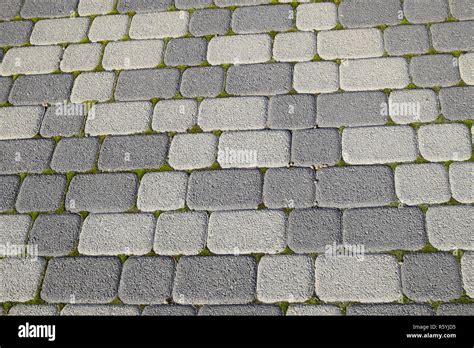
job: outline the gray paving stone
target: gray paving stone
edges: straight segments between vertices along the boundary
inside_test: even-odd
[[[189,17],[189,13],[186,11],[174,11],[170,12],[139,14],[134,16],[131,24],[129,34],[132,39],[147,39],[171,37],[173,38],[185,36],[187,32]]]
[[[207,44],[207,40],[198,38],[183,38],[179,39],[172,39],[168,42],[164,56],[164,61],[167,66],[198,66],[206,60]]]
[[[104,70],[110,70],[136,69],[151,68],[155,67],[161,63],[164,48],[164,44],[162,40],[133,40],[129,41],[123,41],[109,42],[105,48],[102,63]]]
[[[300,30],[304,31],[321,30],[327,30],[331,29],[335,27],[337,23],[337,6],[332,3],[320,3],[316,4],[302,4],[297,7],[296,20],[296,27]]]
[[[3,20],[8,20],[13,18],[17,16],[18,15],[23,4],[23,0],[11,0],[9,1],[2,1],[0,4],[0,19]]]
[[[59,103],[48,107],[44,115],[40,131],[40,135],[43,137],[50,137],[55,136],[70,137],[80,134],[90,105],[86,104]]]
[[[10,103],[17,105],[25,105],[42,104],[46,103],[50,104],[62,102],[69,99],[73,83],[73,76],[69,74],[50,74],[46,75],[23,75],[18,77],[14,83],[9,98]]]
[[[30,39],[31,44],[36,45],[47,45],[63,43],[76,43],[86,38],[89,27],[90,20],[86,17],[80,18],[70,18],[50,19],[38,21],[35,25]]]
[[[190,208],[196,210],[222,210],[245,209],[256,209],[262,200],[262,176],[259,170],[255,169],[226,169],[224,170],[202,171],[193,171],[190,176],[187,194],[187,203]]]
[[[437,315],[460,316],[470,316],[474,315],[474,305],[471,303],[463,303],[459,304],[453,303],[445,303],[441,304],[437,311]]]
[[[138,0],[134,1],[122,0],[118,0],[117,6],[117,10],[122,13],[131,12],[143,13],[159,11],[164,11],[168,9],[172,5],[173,1],[171,0]]]
[[[428,237],[431,244],[439,250],[451,250],[455,249],[474,250],[474,244],[472,235],[472,231],[474,224],[474,219],[473,215],[474,209],[472,206],[465,206],[460,205],[456,206],[442,206],[430,207],[426,214],[426,220]]]
[[[231,19],[231,11],[227,9],[203,9],[194,11],[191,17],[189,24],[189,31],[193,36],[218,35],[224,35],[230,29]]]
[[[166,172],[146,173],[141,180],[138,196],[137,207],[142,211],[150,212],[160,210],[174,210],[184,208],[185,206],[186,195],[188,179],[188,174],[185,172],[174,171],[172,172]]]
[[[49,139],[26,139],[22,140],[0,141],[0,174],[33,173],[40,173],[45,170],[49,169],[49,162],[54,150],[55,142]]]
[[[451,14],[456,18],[460,20],[470,20],[474,19],[474,8],[471,3],[470,0],[449,0],[449,5]]]
[[[138,180],[135,174],[129,173],[124,173],[110,174],[81,174],[74,176],[70,183],[65,202],[66,209],[72,212],[88,211],[93,213],[112,212],[123,212],[128,210],[134,206],[137,193]]]
[[[474,119],[474,87],[456,87],[452,88],[443,88],[440,90],[439,97],[442,113],[447,119],[451,120],[455,120]]]
[[[388,106],[391,119],[395,122],[401,124],[406,124],[416,122],[427,122],[434,121],[439,114],[439,107],[436,93],[432,90],[428,89],[418,89],[414,90],[395,90],[390,93]]]
[[[328,93],[337,91],[339,88],[339,66],[333,62],[304,62],[302,63],[297,63],[294,68],[293,86],[298,93]]]
[[[0,72],[2,75],[6,76],[18,74],[40,74],[51,73],[55,71],[59,68],[59,62],[63,52],[63,49],[59,46],[47,46],[43,47],[32,46],[28,47],[17,47],[9,50],[4,57]]]
[[[85,220],[82,227],[78,248],[79,253],[86,255],[117,255],[121,254],[126,255],[143,255],[149,253],[152,249],[155,220],[152,214],[146,214],[129,213],[125,214],[90,214]]]
[[[183,96],[191,98],[200,97],[215,97],[222,92],[224,83],[224,71],[222,67],[196,67],[194,68],[190,68],[185,70],[182,76],[180,91]]]
[[[59,215],[53,214],[40,215],[36,218],[29,235],[29,245],[36,245],[38,249],[37,250],[39,256],[65,256],[72,252],[77,244],[77,242],[82,222],[81,216],[74,214],[63,214]]]
[[[338,245],[342,240],[342,215],[340,211],[335,209],[323,209],[313,208],[311,209],[296,209],[291,212],[288,219],[288,228],[287,232],[288,238],[288,245],[290,249],[297,253],[317,253],[324,252],[327,245],[332,245],[335,241]]]
[[[290,62],[295,61],[299,62],[306,61],[310,61],[315,56],[317,51],[316,38],[316,34],[309,32],[292,32],[288,33],[280,33],[275,36],[273,48],[273,58],[277,61]]]
[[[375,58],[352,60],[346,60],[340,67],[340,86],[342,90],[353,91],[376,90],[388,88],[397,89],[405,88],[410,82],[407,62],[404,58],[398,57],[391,57],[387,58]]]
[[[217,158],[217,150],[218,138],[211,133],[200,133],[198,134],[179,134],[174,136],[169,149],[169,157],[168,162],[171,167],[178,170],[186,170],[199,169],[211,167]]]
[[[213,4],[213,0],[175,0],[175,6],[179,9],[193,9],[204,8],[212,5]]]
[[[0,175],[0,212],[8,211],[14,209],[14,205],[16,197],[18,193],[20,185],[20,179],[18,176],[8,175]]]
[[[451,196],[447,171],[442,164],[428,163],[426,164],[409,164],[397,166],[395,170],[395,187],[398,198],[403,203],[409,205],[416,205],[425,203],[432,204],[448,202]]]
[[[285,215],[283,211],[264,210],[262,211],[238,211],[216,212],[212,213],[209,220],[207,244],[210,251],[216,254],[232,254],[236,255],[241,254],[260,253],[273,254],[281,252],[286,248],[285,231]]]
[[[474,252],[466,252],[462,257],[461,261],[462,277],[465,291],[468,296],[474,297]]]
[[[338,58],[359,58],[380,57],[384,54],[382,33],[379,29],[371,28],[369,29],[357,29],[345,30],[323,31],[318,34],[318,53],[323,59],[330,60]]]
[[[98,65],[100,61],[102,50],[102,45],[98,43],[89,43],[87,44],[74,44],[68,45],[64,51],[60,65],[60,69],[65,72],[82,71],[90,71],[95,69]]]
[[[395,257],[391,255],[382,255],[365,255],[358,259],[353,257],[341,256],[320,256],[316,258],[316,263],[315,267],[316,273],[316,294],[322,301],[357,301],[363,303],[393,302],[401,299],[402,295],[400,281],[400,273],[399,266]]]
[[[59,315],[59,309],[54,305],[43,304],[37,305],[33,305],[17,304],[10,309],[8,315],[11,316],[55,316]]]
[[[291,155],[291,162],[296,166],[309,166],[332,165],[336,164],[341,158],[341,137],[337,129],[309,129],[305,130],[297,130],[292,132]]]
[[[85,127],[85,132],[90,135],[103,135],[107,134],[120,135],[145,132],[149,127],[152,116],[152,104],[149,102],[121,102],[119,103],[113,103],[95,104],[89,113]]]
[[[344,27],[353,28],[377,26],[378,25],[394,25],[399,23],[402,18],[399,17],[402,9],[399,0],[344,0],[338,8],[339,20]]]
[[[59,141],[57,145],[51,161],[51,168],[57,172],[61,173],[74,172],[85,172],[93,169],[96,161],[100,146],[98,138],[90,137],[85,138],[64,138]]]
[[[435,314],[431,307],[427,304],[410,303],[408,304],[374,304],[352,305],[347,308],[347,315],[356,316],[430,316]]]
[[[0,23],[0,46],[16,46],[24,44],[29,42],[30,35],[33,27],[33,22],[29,21],[12,21],[10,22],[4,22]]]
[[[316,99],[313,95],[296,94],[292,95],[279,95],[271,97],[268,106],[268,112],[267,127],[275,129],[298,129],[313,128],[316,123]]]
[[[18,249],[10,250],[8,248],[9,245],[18,248],[23,247],[25,244],[28,231],[32,220],[29,215],[23,215],[17,214],[15,215],[0,215],[0,244],[2,247],[0,250],[0,256],[12,256],[12,252],[15,255],[23,253],[18,251]]]
[[[152,305],[146,306],[143,310],[142,315],[145,316],[193,316],[197,315],[197,310],[195,307],[188,305]]]
[[[390,27],[384,30],[384,37],[385,49],[389,55],[421,54],[427,53],[429,49],[429,40],[428,31],[426,27],[422,25],[403,25]]]
[[[317,124],[321,127],[361,126],[376,125],[384,125],[388,119],[386,113],[381,112],[382,105],[387,105],[387,96],[382,92],[348,92],[343,93],[325,94],[318,96],[317,103]]]
[[[198,123],[201,128],[206,131],[215,130],[242,130],[261,129],[265,128],[268,105],[268,100],[264,97],[230,97],[228,98],[216,98],[206,99],[201,102],[199,108]]]
[[[85,303],[90,304],[103,303],[107,303],[115,299],[117,295],[121,270],[122,266],[118,258],[112,257],[58,257],[50,260],[44,277],[41,298],[50,303]]]
[[[93,101],[104,102],[111,99],[115,82],[115,74],[112,72],[89,72],[80,74],[76,79],[71,94],[71,103],[80,103],[86,101]]]
[[[263,189],[263,201],[266,207],[271,208],[300,208],[315,206],[315,179],[314,170],[307,168],[270,168],[265,174]]]
[[[368,127],[346,128],[342,134],[342,154],[344,161],[350,164],[372,164],[402,162],[411,162],[415,161],[418,155],[417,139],[415,130],[409,126],[378,126],[376,127]]]
[[[472,156],[471,135],[468,127],[462,124],[441,124],[437,125],[426,125],[419,128],[418,133],[418,138],[421,155],[427,160],[433,162],[439,162],[452,160],[459,161],[467,160]]]
[[[254,304],[247,305],[205,305],[200,308],[198,315],[203,316],[278,316],[282,315],[281,309],[276,305]]]
[[[452,163],[449,167],[449,179],[451,187],[453,198],[462,203],[474,203],[474,163],[464,162],[462,163]]]
[[[237,33],[257,33],[275,31],[287,31],[293,27],[294,17],[294,13],[293,8],[289,5],[273,5],[271,6],[254,6],[237,8],[233,13],[231,26],[233,31]]]
[[[23,181],[19,191],[15,206],[17,211],[22,213],[29,212],[50,212],[60,208],[61,204],[66,188],[66,178],[61,175],[28,175]]]
[[[99,16],[94,19],[89,30],[88,35],[89,39],[93,42],[104,41],[116,41],[122,39],[127,33],[128,26],[130,21],[128,15],[111,15],[107,16]]]
[[[415,57],[411,59],[410,66],[410,73],[414,84],[420,87],[432,87],[439,86],[444,87],[453,86],[460,82],[460,76],[457,58],[450,55],[442,54],[438,55],[431,55]]]
[[[464,82],[469,85],[474,85],[474,53],[467,53],[460,56],[458,62],[459,60],[459,66],[461,77]]]
[[[238,64],[261,63],[271,60],[272,54],[272,40],[269,34],[251,34],[247,35],[216,36],[212,38],[209,44],[207,55],[207,59],[211,65],[226,64]]]
[[[423,248],[427,242],[423,212],[417,207],[398,208],[384,207],[382,208],[373,208],[351,209],[345,210],[343,217],[343,235],[344,243],[352,245],[363,244],[366,252],[372,252],[396,250],[418,250]]]
[[[197,101],[191,99],[187,100],[181,99],[179,100],[161,100],[155,105],[152,123],[152,129],[156,131],[165,131],[186,132],[186,130],[191,128],[197,123],[198,105]]]
[[[450,52],[459,50],[462,51],[470,51],[474,50],[474,40],[473,36],[469,34],[474,30],[474,21],[464,21],[466,22],[444,23],[434,24],[430,27],[433,46],[438,52]]]
[[[256,278],[257,265],[255,259],[250,256],[211,256],[207,257],[193,256],[181,258],[177,268],[173,292],[173,298],[176,303],[183,304],[243,304],[252,302],[255,298]]]
[[[403,292],[411,300],[423,302],[430,301],[447,301],[459,298],[462,291],[460,266],[453,255],[446,253],[415,253],[405,255],[401,268]]]
[[[36,0],[24,0],[24,4],[20,12],[20,16],[23,18],[53,17],[67,17],[71,15],[75,10],[78,4],[78,0],[67,0],[59,2],[55,0],[44,0],[40,1]]]
[[[45,111],[43,107],[37,106],[22,106],[18,107],[8,107],[0,108],[0,140],[11,139],[21,139],[34,137],[39,131],[42,119]]]
[[[41,281],[41,276],[45,266],[46,261],[42,258],[33,259],[25,258],[16,258],[10,257],[8,258],[0,259],[0,274],[2,278],[9,281],[2,282],[2,287],[0,293],[0,302],[7,302],[11,301],[16,302],[25,302],[34,299]]]
[[[150,135],[114,136],[107,137],[104,141],[101,148],[98,164],[98,168],[102,171],[117,171],[122,170],[145,169],[159,168],[165,163],[168,144],[168,137],[163,134],[154,134]]]
[[[0,104],[5,103],[8,101],[8,97],[10,92],[10,90],[13,84],[13,81],[11,77],[0,77]],[[2,57],[2,53],[0,53],[0,62],[1,64]]]
[[[299,304],[290,304],[285,315],[290,316],[338,316],[343,315],[341,311],[338,306],[332,305],[321,305]]]
[[[287,63],[274,63],[270,64],[255,64],[235,66],[231,66],[227,71],[226,90],[229,94],[242,95],[271,95],[288,93],[291,89],[292,83],[292,66]]]
[[[447,0],[407,0],[403,2],[403,12],[408,21],[412,23],[421,23],[442,22],[446,20],[448,16],[448,5]]]
[[[61,316],[136,316],[140,315],[140,309],[138,306],[126,305],[112,305],[108,304],[104,305],[94,305],[86,304],[84,305],[66,304],[61,311]]]
[[[124,71],[120,73],[115,90],[115,99],[121,101],[148,100],[155,98],[162,98],[169,99],[175,96],[178,91],[180,73],[178,69],[166,69],[152,69],[130,70]]]
[[[230,6],[251,6],[263,4],[267,4],[271,2],[271,0],[214,0],[214,1],[216,5],[221,7]]]
[[[119,297],[124,303],[131,304],[141,304],[164,303],[171,297],[175,267],[175,262],[172,258],[166,257],[134,257],[129,259],[124,263],[119,290]]]
[[[116,0],[79,0],[78,8],[78,12],[80,16],[85,16],[110,13],[114,8]]]
[[[396,200],[393,174],[390,168],[385,166],[376,165],[374,166],[358,166],[340,167],[324,168],[318,171],[316,178],[317,182],[316,195],[316,200],[319,206],[324,207],[350,208],[355,207],[366,207],[386,205]]]
[[[287,166],[290,161],[290,148],[291,136],[290,132],[281,130],[261,130],[257,131],[235,132],[224,132],[219,138],[219,143],[217,160],[222,168],[241,168],[264,167],[278,167]]]
[[[208,219],[207,213],[203,212],[165,212],[159,215],[157,222],[153,250],[160,255],[196,255],[204,249],[206,243]]]

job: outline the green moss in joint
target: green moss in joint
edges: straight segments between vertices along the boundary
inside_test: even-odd
[[[123,263],[127,260],[129,256],[127,255],[121,254],[117,256],[119,257],[117,258],[119,258],[121,263]]]
[[[289,306],[289,302],[279,302],[278,305],[283,313],[284,314],[286,314],[287,311]]]
[[[439,250],[437,249],[429,243],[428,243],[418,252],[426,253],[430,253],[439,252]]]

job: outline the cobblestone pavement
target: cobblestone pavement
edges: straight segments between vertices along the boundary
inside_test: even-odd
[[[474,83],[474,3],[470,0],[342,0],[326,1],[224,0],[0,0],[0,299],[3,315],[442,315],[447,314],[474,315],[474,159],[473,155]]]

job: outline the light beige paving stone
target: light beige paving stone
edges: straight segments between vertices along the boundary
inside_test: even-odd
[[[266,34],[252,34],[250,35],[214,36],[211,40],[208,46],[207,59],[209,63],[213,65],[228,64],[240,64],[261,63],[270,60],[272,56],[272,40],[270,36]]]
[[[296,25],[298,29],[303,31],[322,30],[327,30],[331,29],[335,27],[337,23],[337,8],[335,4],[331,3],[318,3],[316,4],[302,4],[297,7],[296,20]]]
[[[31,44],[36,45],[48,45],[62,43],[78,43],[86,37],[90,22],[89,18],[59,18],[57,19],[49,19],[38,21],[35,25],[30,40]]]
[[[150,13],[135,15],[132,20],[129,34],[132,39],[151,39],[155,38],[178,37],[184,36],[187,32],[189,17],[189,13],[185,11],[176,11],[172,12]]]
[[[104,41],[116,41],[122,39],[126,35],[129,23],[129,15],[110,15],[108,16],[99,16],[94,19],[88,34],[89,39],[93,42]]]
[[[97,43],[92,43],[88,44],[74,44],[68,45],[64,52],[60,65],[60,69],[65,72],[82,71],[90,71],[95,69],[99,65],[103,48],[101,44]]]
[[[463,282],[466,293],[469,297],[474,298],[474,252],[466,252],[461,259],[461,265]]]
[[[18,107],[8,107],[0,108],[0,140],[30,138],[34,137],[39,131],[44,113],[44,108],[39,106],[22,106]]]
[[[462,55],[459,59],[459,66],[461,77],[464,82],[469,85],[474,85],[474,53],[467,53]]]
[[[451,187],[453,198],[462,203],[474,203],[474,162],[456,162],[449,165],[449,179]]]
[[[126,41],[110,42],[105,48],[102,64],[105,70],[115,70],[151,68],[157,66],[162,60],[164,45],[163,41],[159,40],[132,40],[130,41]]]
[[[414,90],[395,90],[390,93],[388,108],[391,119],[398,124],[405,124],[417,122],[430,122],[435,120],[440,113],[438,99],[436,93],[430,89],[418,89]]]
[[[150,212],[161,210],[175,210],[183,208],[185,204],[188,176],[187,172],[172,171],[174,172],[166,172],[146,173],[142,178],[138,194],[137,206],[141,211]]]
[[[29,47],[23,47],[11,48],[6,54],[0,67],[0,72],[2,76],[8,76],[18,74],[25,74],[29,75],[34,74],[42,74],[54,72],[59,68],[59,63],[63,53],[63,48],[59,46],[53,46],[35,47],[31,46]]]
[[[79,0],[78,8],[78,12],[80,16],[84,16],[101,14],[105,14],[110,12],[113,10],[116,0]]]
[[[293,62],[310,61],[316,55],[316,34],[309,32],[292,32],[288,33],[280,33],[275,36],[273,47],[273,57],[276,61],[289,62]]]
[[[209,167],[214,163],[217,157],[217,149],[218,139],[213,133],[200,133],[196,134],[178,134],[173,137],[169,150],[169,158],[168,162],[173,169],[182,170],[188,170],[199,169]]]
[[[333,62],[304,62],[295,64],[294,70],[293,85],[295,89],[298,93],[329,93],[337,91],[339,88],[339,72],[338,65]]]
[[[93,101],[104,102],[109,100],[112,96],[115,79],[115,73],[111,72],[87,72],[79,75],[75,80],[71,95],[71,102],[76,103],[80,103],[86,101]]]

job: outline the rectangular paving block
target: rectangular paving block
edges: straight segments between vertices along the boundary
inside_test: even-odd
[[[328,30],[332,29],[336,26],[337,22],[337,6],[332,3],[320,3],[316,4],[310,3],[312,4],[302,4],[297,7],[296,18],[296,26],[298,30],[306,31],[321,30]]]
[[[117,5],[117,10],[121,13],[133,12],[140,13],[145,13],[159,11],[164,11],[168,9],[172,4],[174,0],[138,0],[134,1],[124,0],[118,0]]]
[[[429,316],[434,315],[434,310],[427,304],[410,303],[406,304],[357,304],[349,306],[346,311],[346,315],[357,316]]]
[[[119,289],[119,297],[124,303],[131,304],[137,304],[166,303],[171,296],[175,269],[175,261],[169,257],[133,257],[126,260],[123,267]]]
[[[322,207],[335,207],[340,208],[365,207],[387,205],[396,199],[393,174],[390,168],[385,166],[376,165],[374,166],[352,166],[325,168],[317,171],[316,200],[317,204]]]
[[[202,38],[178,38],[176,39],[171,39],[167,44],[164,56],[164,63],[168,66],[197,66],[205,62],[208,43],[206,39]]]
[[[214,1],[210,0],[175,0],[175,6],[179,9],[193,9],[204,8],[212,5]]]
[[[471,304],[473,303],[445,303],[441,304],[436,313],[437,315],[442,316],[470,316],[474,315],[474,305]]]
[[[413,57],[410,62],[410,74],[414,84],[420,87],[437,87],[435,86],[447,87],[456,85],[460,80],[460,76],[457,58],[446,54],[440,54],[438,55],[432,55]]]
[[[272,303],[281,301],[294,302],[302,302],[307,300],[314,295],[314,261],[310,256],[302,255],[266,255],[261,258],[258,266],[257,281],[257,299],[265,303]]]
[[[251,6],[271,3],[271,0],[214,0],[215,5],[220,7],[231,6]]]
[[[439,93],[439,98],[441,106],[441,109],[443,116],[450,120],[455,120],[474,119],[474,87],[454,87],[452,88],[442,88]]]
[[[69,99],[73,84],[74,77],[69,74],[48,74],[44,75],[22,75],[17,78],[14,83],[8,101],[14,105],[32,105],[48,103],[49,104],[59,103]]]
[[[40,173],[50,168],[49,167],[50,160],[54,150],[55,142],[49,139],[26,139],[22,140],[16,140],[0,141],[0,174],[33,173]]]
[[[320,256],[316,258],[315,270],[316,272],[316,294],[322,301],[355,301],[363,303],[371,303],[392,302],[402,299],[402,294],[400,280],[400,271],[399,266],[395,257],[391,255],[385,255],[364,255],[362,260],[349,256]]]
[[[210,215],[208,231],[207,244],[210,251],[216,254],[232,254],[236,255],[241,254],[260,253],[273,254],[281,252],[285,249],[286,244],[285,229],[285,216],[284,212],[275,210],[267,210],[249,211],[236,211],[214,212]]]
[[[103,171],[117,171],[122,170],[145,169],[159,168],[165,163],[168,144],[168,137],[163,134],[155,134],[151,135],[114,136],[107,137],[104,141],[101,148],[98,164],[98,168]]]
[[[117,174],[81,174],[74,176],[70,183],[65,202],[66,209],[72,212],[88,211],[93,213],[112,212],[124,212],[135,206],[138,182],[137,175],[130,173],[119,173]]]
[[[55,136],[70,137],[80,134],[83,128],[84,121],[87,115],[89,109],[92,105],[86,103],[84,104],[58,103],[47,108],[43,118],[40,131],[40,135],[47,138]]]
[[[166,172],[146,173],[141,180],[138,196],[137,207],[142,211],[151,212],[161,210],[177,210],[185,207],[186,192],[188,180],[188,173],[176,171]]]
[[[8,315],[13,316],[55,316],[59,315],[59,309],[54,305],[44,304],[32,305],[18,304],[9,309]]]
[[[294,70],[293,83],[294,89],[299,93],[329,93],[337,91],[339,88],[339,66],[334,62],[304,62],[295,64]]]
[[[187,195],[187,204],[191,209],[198,210],[222,210],[245,209],[256,209],[262,200],[262,176],[259,170],[255,169],[226,169],[224,170],[202,171],[194,171],[190,174]]]
[[[345,128],[342,134],[342,154],[344,161],[350,164],[372,164],[402,162],[410,162],[415,161],[418,155],[418,150],[416,132],[412,127],[406,126],[378,126],[374,127]]]
[[[434,301],[448,301],[456,299],[460,297],[462,292],[461,273],[460,265],[452,254],[446,253],[414,253],[405,255],[401,267],[403,293],[411,300],[419,302]]]
[[[0,175],[0,212],[4,212],[6,211],[13,210],[15,201],[20,185],[20,177],[13,175]]]
[[[122,266],[118,258],[114,257],[59,257],[51,259],[48,264],[43,283],[41,294],[41,298],[50,303],[85,303],[89,304],[102,303],[108,303],[117,297],[120,275]]]
[[[17,139],[32,138],[38,133],[45,110],[40,106],[22,106],[18,107],[6,107],[0,108],[0,140],[11,139]]]
[[[41,277],[46,263],[43,258],[32,259],[26,258],[18,258],[10,257],[8,258],[0,259],[0,274],[6,281],[2,282],[2,287],[0,293],[0,302],[7,302],[11,301],[16,302],[25,302],[34,299],[41,283]]]
[[[183,304],[243,304],[252,302],[255,298],[257,264],[254,258],[250,256],[212,256],[206,257],[190,256],[181,258],[177,267],[175,281],[173,291],[173,299],[176,303]]]
[[[101,54],[103,49],[101,44],[97,43],[90,43],[86,44],[74,44],[68,45],[64,51],[60,65],[60,69],[65,72],[82,71],[90,71],[95,69],[99,64],[101,58]]]
[[[264,97],[230,97],[228,98],[208,98],[203,100],[199,106],[198,125],[204,130],[240,130],[261,129],[265,128],[266,115],[267,115],[268,100]]]
[[[81,230],[78,248],[79,254],[90,255],[143,255],[149,253],[152,248],[155,223],[155,217],[151,214],[143,214],[130,213],[126,214],[91,214],[85,219]]]
[[[13,0],[9,1],[4,1],[0,3],[0,19],[3,20],[9,20],[17,16],[19,13],[23,4],[23,0]]]
[[[473,216],[474,208],[471,206],[465,206],[460,205],[456,206],[434,206],[429,208],[426,214],[426,222],[429,241],[435,247],[440,250],[451,250],[455,249],[474,250],[474,245],[472,237],[472,229],[474,225],[474,220]]]
[[[343,315],[339,307],[332,305],[328,305],[320,304],[322,305],[300,304],[290,304],[286,312],[286,316],[338,316]]]
[[[412,23],[423,23],[442,22],[446,20],[448,16],[448,4],[447,0],[407,0],[403,2],[403,12],[408,21]]]
[[[41,47],[31,46],[29,47],[25,47],[13,48],[8,51],[4,57],[0,72],[4,76],[20,74],[26,74],[30,75],[35,74],[43,74],[55,72],[59,67],[59,62],[63,53],[63,48],[59,46],[47,46]]]
[[[241,7],[236,9],[233,13],[231,26],[233,31],[237,33],[260,33],[274,31],[287,31],[293,27],[294,17],[294,13],[293,8],[289,5],[273,5],[269,6],[261,6]]]
[[[275,36],[273,48],[273,57],[276,61],[287,62],[298,61],[296,62],[308,61],[312,60],[316,54],[317,50],[316,39],[316,34],[309,32],[292,32],[288,33],[280,33]]]
[[[461,55],[458,60],[459,64],[460,74],[462,79],[466,84],[470,85],[474,85],[474,53],[468,53]]]
[[[15,205],[17,211],[21,213],[34,212],[51,212],[60,209],[66,188],[66,176],[54,174],[52,175],[29,175],[23,180]]]
[[[155,67],[161,63],[164,49],[164,42],[161,40],[132,40],[130,41],[118,41],[108,43],[105,48],[102,63],[104,69],[108,70],[139,69]]]
[[[342,63],[340,67],[340,83],[341,89],[349,91],[376,90],[388,88],[399,89],[406,87],[410,83],[407,61],[403,58],[395,58],[374,58],[354,60],[347,60]]]
[[[74,172],[85,172],[93,169],[95,165],[100,146],[98,138],[92,137],[87,137],[85,138],[64,138],[59,141],[57,145],[51,161],[51,168],[57,172],[61,173]]]
[[[92,304],[66,304],[61,311],[61,316],[110,316],[140,316],[140,307],[131,305],[118,305],[106,304],[102,305],[100,304],[96,305]]]
[[[382,208],[372,208],[350,209],[344,211],[343,220],[343,240],[345,244],[353,245],[360,244],[364,245],[365,251],[370,252],[397,250],[418,250],[423,248],[427,241],[424,223],[424,217],[422,211],[417,207],[407,207],[403,208],[391,207],[384,207]]]
[[[317,125],[321,127],[361,126],[376,125],[384,125],[388,119],[387,113],[381,112],[381,108],[387,104],[387,96],[382,92],[343,92],[345,93],[323,94],[318,96],[317,101]]]
[[[382,33],[379,29],[372,28],[370,29],[355,29],[345,30],[323,31],[318,34],[318,53],[323,59],[332,60],[339,58],[360,58],[381,57],[384,52]]]
[[[55,17],[68,17],[74,12],[77,7],[79,0],[66,0],[59,2],[55,0],[44,0],[40,1],[36,0],[25,0],[22,9],[21,7],[20,15],[22,18]]]
[[[41,20],[36,23],[33,29],[30,40],[31,44],[36,45],[47,45],[63,43],[76,43],[86,38],[89,27],[90,20],[86,17],[80,18],[65,18]]]
[[[197,309],[190,305],[149,305],[144,308],[142,312],[142,316],[193,316],[197,315]]]
[[[154,110],[151,128],[156,131],[164,131],[185,132],[196,124],[197,121],[198,105],[197,101],[192,99],[187,100],[185,99],[181,99],[177,100],[161,100],[156,103]]]
[[[388,104],[389,114],[391,118],[395,123],[402,124],[407,124],[417,122],[430,122],[435,120],[440,113],[437,94],[432,89],[415,89],[413,90],[395,90],[390,93]]]
[[[172,168],[180,170],[186,170],[199,169],[211,167],[217,158],[217,149],[218,139],[214,134],[208,133],[198,133],[196,134],[178,134],[174,136],[169,149],[168,163]]]
[[[15,256],[23,253],[24,248],[27,236],[30,226],[32,220],[30,216],[25,214],[5,215],[1,214],[0,217],[0,244],[2,247],[0,251],[0,256]],[[12,251],[8,246],[14,247]]]
[[[91,101],[104,102],[110,100],[112,97],[113,90],[115,83],[115,72],[103,72],[89,72],[83,73],[76,77],[70,98],[72,103],[81,103],[87,101]]]
[[[148,39],[172,37],[172,38],[184,36],[187,32],[189,17],[189,13],[186,11],[175,11],[171,12],[138,14],[133,17],[130,28],[129,34],[132,39]]]
[[[339,21],[345,27],[352,28],[371,27],[379,25],[394,25],[399,23],[403,18],[403,14],[401,4],[399,0],[345,0],[340,5],[338,9]]]
[[[428,53],[430,45],[428,31],[426,27],[422,25],[403,25],[399,26],[388,27],[384,31],[384,40],[386,52],[390,55],[420,54]]]
[[[85,16],[110,13],[114,8],[116,0],[79,0],[78,8],[78,12],[80,16]]]
[[[279,316],[283,314],[279,306],[275,305],[257,304],[249,304],[247,305],[205,305],[200,308],[198,315],[203,316]]]
[[[468,296],[472,297],[474,294],[474,253],[470,252],[464,254],[461,260],[462,276],[464,287],[465,290],[468,295]]]
[[[10,77],[0,77],[0,104],[2,104],[8,102],[8,98],[10,91],[11,88],[13,84],[13,79]],[[2,54],[0,52],[0,64],[1,62],[1,56]]]
[[[269,101],[268,110],[267,127],[274,129],[297,129],[314,128],[316,121],[316,99],[314,96],[307,94],[296,94],[294,95],[279,95],[271,97]]]
[[[249,35],[216,36],[211,39],[208,46],[207,57],[208,62],[213,65],[228,64],[239,64],[262,63],[270,60],[272,56],[272,38],[267,34],[253,34]]]
[[[88,33],[88,37],[92,42],[105,41],[115,41],[120,40],[127,34],[130,18],[126,15],[110,15],[108,16],[99,16],[94,19],[91,25],[90,29]]]
[[[270,95],[283,94],[289,92],[292,86],[292,68],[290,64],[286,63],[274,63],[270,64],[255,64],[236,66],[232,66],[227,70],[226,90],[229,94],[240,95]]]
[[[297,130],[292,132],[291,153],[291,163],[296,166],[308,167],[326,165],[335,165],[341,158],[341,137],[338,129],[315,129]]]
[[[212,67],[199,67],[189,68],[185,70],[182,76],[180,88],[181,95],[187,98],[206,97],[216,97],[223,91],[225,75],[224,69],[219,66],[214,66]]]
[[[276,167],[287,166],[290,161],[290,146],[291,136],[290,132],[281,130],[263,130],[259,131],[233,132],[224,132],[219,138],[219,143],[217,160],[222,168]]]
[[[441,124],[437,125],[429,125],[421,126],[418,130],[418,141],[421,155],[427,160],[431,162],[439,162],[452,160],[459,161],[468,160],[472,155],[471,135],[468,127],[462,124]]]
[[[189,31],[192,35],[197,37],[209,35],[223,35],[227,33],[230,28],[231,20],[231,11],[228,9],[198,9],[192,13],[189,23]]]
[[[445,23],[433,24],[430,28],[433,45],[434,49],[440,52],[465,51],[472,51],[474,48],[474,40],[473,36],[469,34],[474,30],[474,21],[460,21],[462,22]]]
[[[21,20],[17,21],[4,22],[0,23],[0,46],[18,46],[29,42],[30,35],[33,27],[33,22],[29,21],[24,21]]]
[[[449,0],[449,6],[451,14],[456,18],[460,20],[470,20],[474,19],[474,9],[471,4],[470,0]]]
[[[117,135],[138,133],[146,131],[150,125],[152,114],[152,104],[149,102],[122,102],[118,103],[111,103],[95,104],[89,112],[85,126],[85,132],[90,135],[96,135],[113,134]]]
[[[450,164],[449,169],[449,181],[451,186],[451,190],[453,198],[462,203],[474,203],[474,163],[470,162],[464,162],[460,163],[454,163]]]

